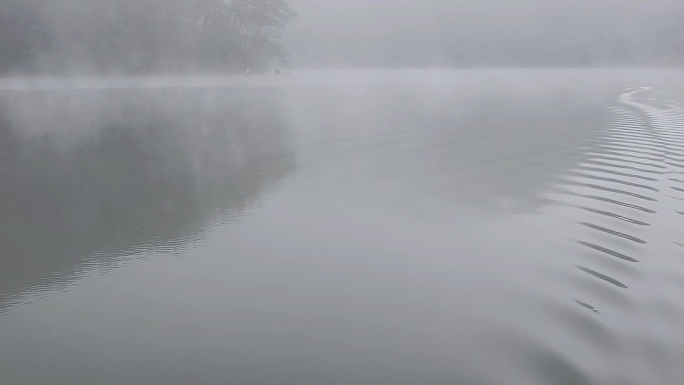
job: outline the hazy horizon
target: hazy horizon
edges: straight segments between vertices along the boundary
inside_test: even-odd
[[[334,2],[319,0],[279,0],[274,2],[235,0],[218,2],[214,0],[142,0],[133,4],[126,0],[53,2],[45,0],[3,0],[0,6],[0,69],[6,74],[126,75],[243,73],[247,68],[267,72],[278,66],[302,69],[425,69],[478,68],[674,67],[684,65],[684,24],[679,19],[684,13],[684,3],[671,0],[642,1],[588,0],[546,2],[538,0],[503,1],[381,0]]]
[[[678,17],[684,13],[684,3],[671,0],[662,0],[650,2],[609,0],[596,2],[587,0],[546,2],[535,0],[504,1],[500,0],[471,1],[411,0],[392,1],[382,0],[334,2],[319,0],[291,0],[300,17],[286,30],[287,44],[292,54],[293,62],[302,67],[338,68],[342,67],[387,68],[522,67],[612,67],[639,66],[679,66],[684,64],[684,26]]]

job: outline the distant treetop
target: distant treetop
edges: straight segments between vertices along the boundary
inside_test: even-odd
[[[0,8],[0,72],[15,71],[27,73],[73,74],[82,73],[142,73],[161,72],[170,73],[200,71],[242,71],[246,68],[265,68],[275,63],[287,63],[287,54],[279,39],[283,29],[297,16],[285,0],[18,0],[6,0]]]

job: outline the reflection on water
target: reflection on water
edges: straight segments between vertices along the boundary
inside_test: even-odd
[[[107,268],[121,258],[160,250],[169,251],[180,250],[201,235],[205,227],[220,219],[238,216],[291,171],[293,164],[285,128],[279,125],[279,112],[271,97],[257,90],[211,91],[167,91],[122,90],[116,91],[79,91],[9,92],[2,95],[0,132],[2,149],[0,205],[4,220],[0,222],[0,238],[3,256],[0,270],[1,304],[5,305],[24,290],[43,290],[72,279],[82,270]]]
[[[0,94],[0,251],[0,370],[7,384],[226,384],[416,384],[677,384],[684,375],[684,336],[679,331],[684,315],[678,294],[683,289],[684,109],[666,93],[676,73],[585,70],[498,71],[309,73],[287,78],[271,78],[179,80],[155,88],[153,81],[69,90],[52,83],[42,91],[11,87]]]

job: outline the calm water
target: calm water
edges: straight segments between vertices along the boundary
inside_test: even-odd
[[[669,70],[442,71],[438,72],[308,72],[285,78],[151,79],[67,82],[55,80],[5,81],[0,87],[0,380],[3,385],[34,384],[293,384],[407,384],[681,384],[684,379],[684,129],[684,72]]]

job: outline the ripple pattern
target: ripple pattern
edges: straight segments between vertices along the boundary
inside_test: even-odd
[[[635,91],[629,91],[619,96],[619,104],[608,108],[612,119],[584,150],[585,157],[576,168],[565,175],[555,189],[557,202],[574,207],[576,214],[575,226],[580,226],[574,235],[579,255],[587,256],[578,267],[580,271],[606,285],[606,290],[621,290],[630,288],[630,279],[637,275],[636,265],[668,253],[654,250],[670,250],[674,246],[681,248],[684,208],[684,119],[684,107],[675,103],[667,103],[664,107],[655,105],[655,97],[644,98],[652,92],[648,87]],[[600,309],[588,301],[577,299],[577,304],[595,313],[600,313]]]

